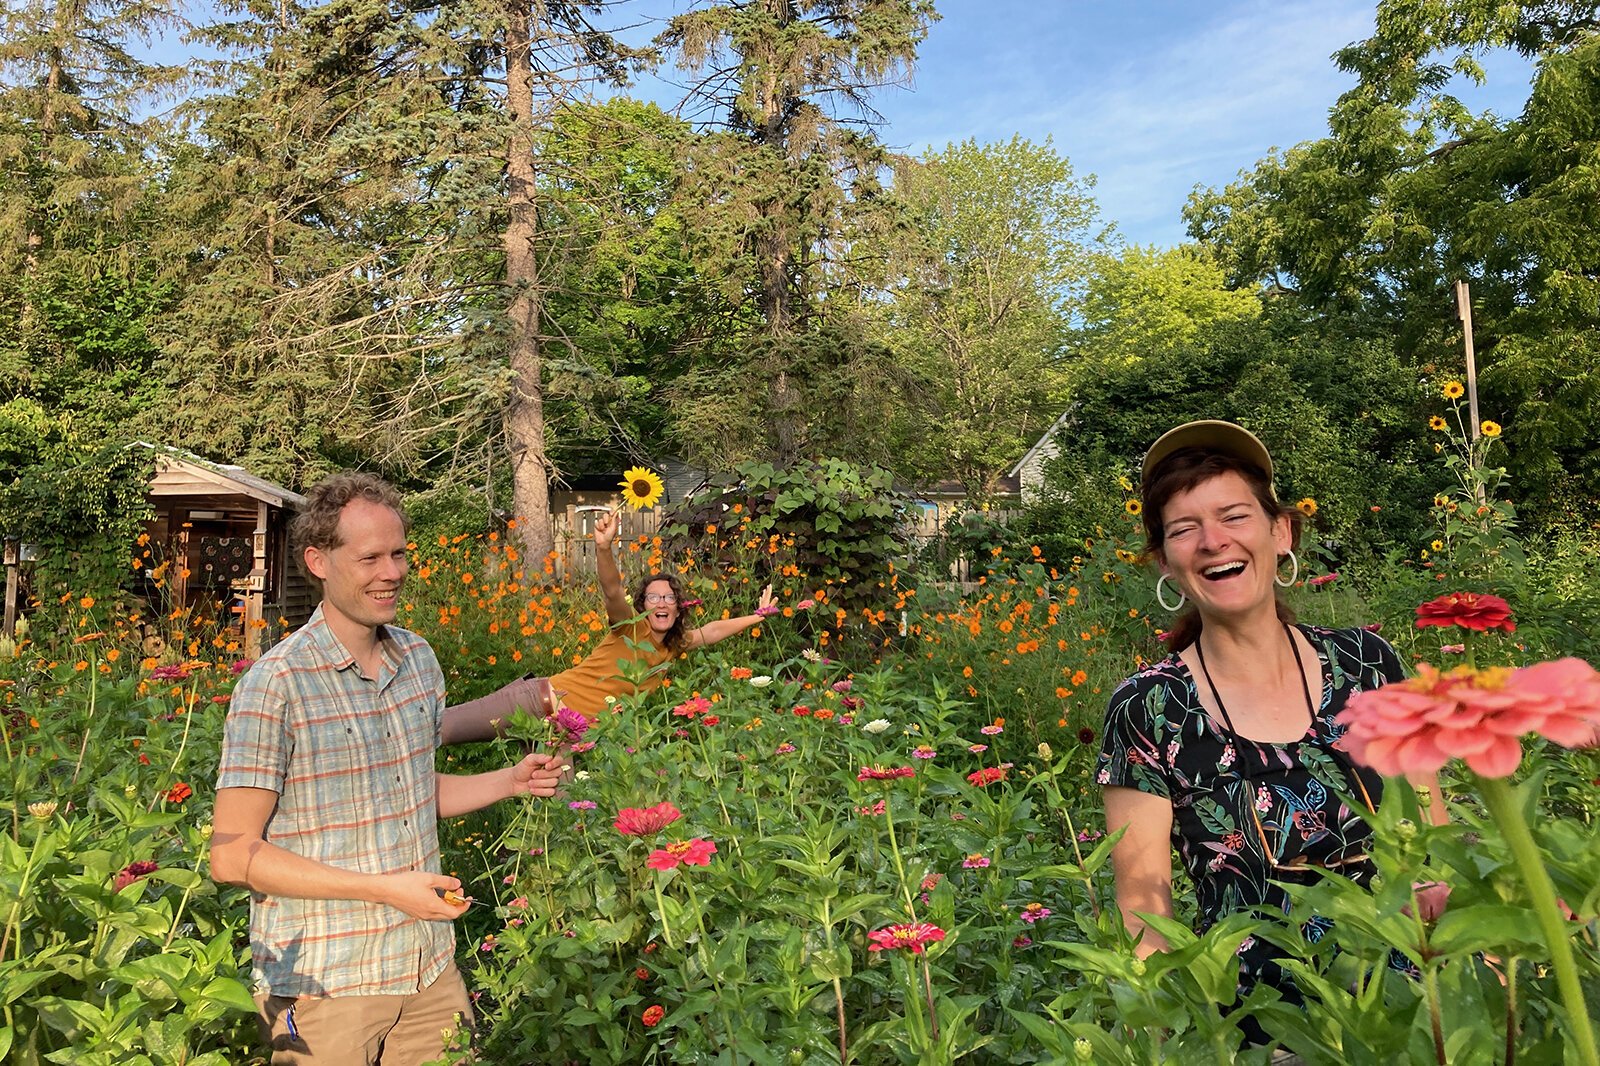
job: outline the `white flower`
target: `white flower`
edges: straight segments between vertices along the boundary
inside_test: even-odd
[[[765,687],[771,684],[774,678],[768,675],[758,675],[749,679],[749,684],[754,687],[760,688]]]
[[[802,657],[807,661],[813,663],[820,663],[824,657],[819,652],[811,648],[804,648],[801,653]]]
[[[866,723],[861,726],[863,731],[870,734],[881,734],[891,728],[891,723],[888,719],[879,718]]]
[[[34,801],[27,805],[31,816],[40,821],[47,821],[55,814],[58,805],[55,800]]]
[[[588,781],[591,776],[590,772],[585,770],[579,770],[575,772],[575,779],[579,781]]]

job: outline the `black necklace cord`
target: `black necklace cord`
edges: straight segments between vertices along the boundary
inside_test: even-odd
[[[1283,622],[1283,629],[1295,659],[1300,678],[1302,694],[1305,700],[1308,717],[1308,731],[1314,729],[1316,716],[1309,688],[1309,683],[1303,660],[1288,624]],[[1207,666],[1204,652],[1202,634],[1194,644],[1202,671],[1214,700],[1230,733],[1236,740],[1243,740],[1230,718]]]

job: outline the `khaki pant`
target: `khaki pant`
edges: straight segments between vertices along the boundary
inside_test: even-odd
[[[262,994],[256,996],[263,1034],[271,1050],[271,1066],[417,1066],[442,1058],[449,1035],[472,1027],[472,1012],[465,984],[454,962],[430,986],[417,993],[397,995],[306,996],[290,997]]]

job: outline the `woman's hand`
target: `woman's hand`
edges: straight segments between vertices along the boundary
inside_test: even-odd
[[[615,539],[619,524],[619,516],[620,508],[613,508],[596,520],[592,535],[592,538],[598,550],[609,551]]]
[[[754,613],[761,617],[766,617],[780,613],[779,609],[776,605],[776,600],[773,593],[772,586],[769,582],[764,588],[760,596],[758,605]]]

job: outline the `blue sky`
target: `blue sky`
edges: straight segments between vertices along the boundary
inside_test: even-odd
[[[1372,33],[1375,5],[1368,0],[937,0],[941,17],[920,50],[911,86],[880,89],[874,100],[885,120],[879,134],[890,146],[916,154],[969,138],[983,142],[1008,141],[1015,133],[1038,143],[1049,137],[1080,175],[1094,174],[1102,214],[1128,243],[1171,245],[1184,240],[1180,210],[1193,187],[1223,185],[1271,151],[1325,135],[1328,109],[1354,81],[1334,68],[1332,52]],[[1489,79],[1482,89],[1464,83],[1456,89],[1470,106],[1509,117],[1521,113],[1532,65],[1511,54],[1485,58]],[[627,38],[642,43],[664,27],[666,16],[691,7],[690,0],[633,0],[616,6],[601,24],[634,23]],[[629,91],[672,108],[679,101],[682,75],[669,69],[641,80]],[[168,40],[153,49],[162,59],[181,61],[186,48]]]
[[[911,87],[880,90],[875,104],[886,120],[879,135],[894,147],[916,153],[970,137],[982,142],[1009,140],[1014,133],[1040,143],[1048,136],[1080,175],[1095,174],[1102,213],[1129,243],[1172,245],[1184,240],[1180,210],[1194,185],[1221,186],[1269,152],[1326,134],[1327,111],[1354,79],[1337,71],[1330,57],[1335,50],[1371,35],[1374,4],[1334,0],[939,0],[941,15],[920,51]],[[1532,67],[1513,55],[1485,60],[1490,79],[1484,89],[1460,88],[1468,105],[1510,117],[1520,113]],[[643,80],[633,91],[671,106],[672,87]],[[658,0],[643,7],[665,13],[687,9],[687,0]]]

